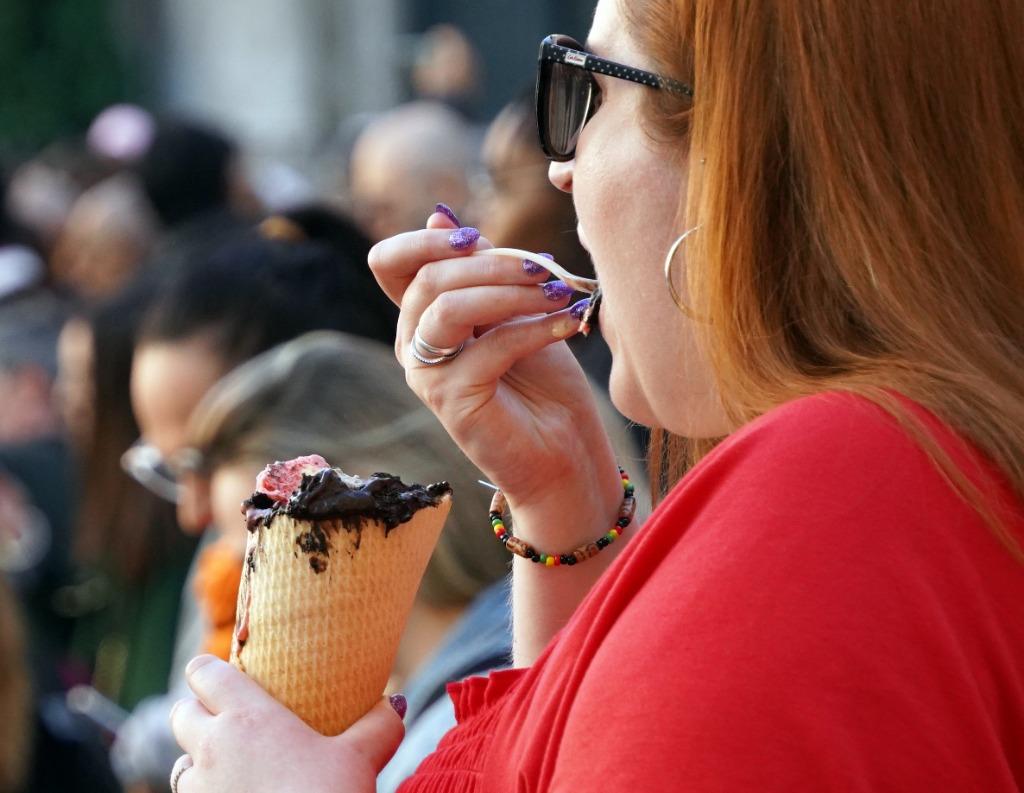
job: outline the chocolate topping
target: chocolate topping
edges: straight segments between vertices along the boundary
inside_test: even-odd
[[[326,468],[312,475],[304,475],[301,483],[286,504],[276,503],[263,493],[257,492],[241,506],[249,528],[252,532],[261,525],[268,525],[277,514],[284,514],[295,519],[319,523],[338,521],[348,530],[360,530],[366,521],[378,521],[384,524],[386,534],[402,523],[409,521],[418,510],[437,505],[444,496],[453,492],[447,481],[427,486],[405,484],[396,476],[385,473],[375,473],[366,481],[347,476],[336,469]]]
[[[360,528],[366,520],[374,520],[385,524],[387,534],[400,524],[409,521],[419,509],[436,506],[444,495],[451,493],[451,486],[446,481],[426,487],[419,485],[405,485],[398,477],[385,473],[376,473],[364,481],[345,476],[335,469],[327,468],[311,476],[305,476],[283,511],[295,519],[313,521],[339,520],[348,530]]]

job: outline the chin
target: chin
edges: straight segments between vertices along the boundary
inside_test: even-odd
[[[631,421],[649,427],[657,426],[657,421],[649,403],[639,387],[634,377],[628,372],[624,372],[622,367],[615,363],[614,358],[609,382],[609,392],[612,403],[621,414]]]

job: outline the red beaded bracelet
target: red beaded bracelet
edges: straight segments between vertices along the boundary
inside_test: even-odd
[[[624,490],[624,498],[614,527],[596,541],[584,544],[566,554],[556,555],[541,553],[524,541],[511,534],[504,524],[503,516],[507,508],[507,501],[502,491],[498,490],[492,499],[490,510],[491,525],[497,538],[513,553],[536,563],[551,567],[564,565],[571,566],[591,558],[619,538],[632,521],[635,514],[635,487],[624,470],[619,468]]]

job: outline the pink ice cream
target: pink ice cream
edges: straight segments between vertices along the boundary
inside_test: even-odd
[[[258,476],[256,482],[256,491],[264,494],[276,502],[285,504],[300,484],[304,474],[314,474],[325,468],[330,467],[326,460],[321,456],[314,454],[287,461],[279,461],[266,466]]]

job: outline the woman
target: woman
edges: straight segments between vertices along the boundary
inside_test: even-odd
[[[60,405],[78,465],[80,493],[74,542],[79,581],[60,592],[60,607],[75,620],[71,643],[72,658],[87,668],[91,684],[126,709],[165,688],[170,671],[181,589],[196,545],[176,528],[173,507],[136,483],[120,467],[121,454],[139,435],[129,399],[132,347],[141,317],[151,295],[139,285],[67,321],[58,345],[59,371],[57,386]]]
[[[587,50],[624,66],[607,65],[579,51],[546,49],[566,65],[542,65],[542,110],[555,184],[573,192],[584,240],[606,293],[601,322],[613,353],[612,398],[624,414],[694,442],[663,441],[652,462],[673,467],[725,437],[678,483],[643,527],[582,564],[554,570],[516,558],[513,577],[517,668],[453,688],[459,723],[401,791],[582,790],[1018,790],[1024,783],[1024,629],[1016,609],[1024,592],[1020,537],[1024,529],[1024,326],[1024,152],[1023,15],[1006,3],[737,2],[729,0],[600,0]],[[402,306],[398,352],[411,384],[474,462],[505,491],[519,538],[553,554],[591,540],[617,516],[623,487],[565,347],[554,340],[576,331],[563,312],[542,318],[519,264],[451,252],[472,237],[433,217],[430,229],[384,242],[370,257],[378,279]],[[232,670],[199,657],[189,675],[199,700],[179,705],[174,722],[185,751],[201,751],[179,780],[180,793],[214,790],[369,791],[375,766],[401,736],[385,704],[337,739],[312,737]],[[417,363],[423,342],[465,350],[434,366]],[[283,744],[295,762],[257,758]]]

